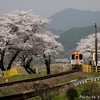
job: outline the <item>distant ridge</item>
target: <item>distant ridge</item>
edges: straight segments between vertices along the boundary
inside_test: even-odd
[[[97,23],[100,27],[100,11],[93,11],[95,12],[86,10],[80,10],[74,9],[68,8],[70,9],[66,9],[55,14],[48,18],[49,19],[51,19],[52,20],[48,26],[46,27],[55,29],[60,30],[64,30],[65,31],[71,28],[78,27],[84,27],[94,25],[94,23]]]
[[[87,27],[80,27],[72,28],[60,35],[60,39],[59,37],[58,41],[61,42],[64,47],[66,51],[73,50],[75,47],[76,49],[77,43],[77,41],[78,43],[80,39],[84,38],[89,35],[94,33],[94,26],[89,26]],[[100,32],[100,27],[99,28],[98,26],[97,31]]]

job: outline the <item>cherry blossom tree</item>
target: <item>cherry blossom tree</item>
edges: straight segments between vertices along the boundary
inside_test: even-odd
[[[95,34],[91,34],[88,36],[84,38],[86,39],[81,38],[83,39],[79,39],[81,40],[77,43],[78,45],[76,48],[76,50],[83,53],[84,57],[86,60],[90,58],[88,57],[91,57],[91,53],[87,51],[90,50],[95,50]],[[100,49],[100,33],[97,33],[97,34],[98,48],[96,49]]]
[[[65,59],[56,59],[55,62],[58,63],[65,63],[65,64],[69,62],[68,58],[63,58]]]
[[[5,18],[0,18],[0,67],[3,72],[5,70],[4,65],[4,60],[5,54],[9,53],[7,52],[9,47],[9,42],[12,41],[12,40],[17,38],[17,35],[12,33],[11,32],[12,29],[11,29],[9,24],[3,19]],[[8,24],[8,25],[7,26],[7,24]]]
[[[19,54],[17,62],[19,60],[20,65],[24,67],[28,73],[33,73],[35,72],[31,70],[30,65],[30,64],[34,58],[44,59],[45,62],[44,62],[46,66],[47,70],[47,74],[50,74],[50,69],[51,55],[53,55],[53,56],[57,54],[58,53],[63,50],[63,48],[61,44],[55,41],[55,37],[56,38],[58,37],[52,34],[51,33],[51,37],[49,32],[48,31],[49,35],[45,34],[39,35],[38,33],[36,36],[32,37],[29,43],[31,43],[30,46],[32,43],[32,48],[28,48],[28,50],[24,51],[23,51]]]
[[[58,42],[55,40],[59,37],[55,35],[48,31],[47,32],[46,26],[49,22],[49,20],[45,19],[43,19],[39,16],[33,14],[32,11],[15,10],[15,11],[10,12],[9,14],[5,14],[3,18],[2,16],[0,19],[0,53],[1,55],[0,64],[1,62],[0,67],[2,71],[3,71],[7,69],[8,70],[10,69],[12,65],[15,60],[19,63],[20,63],[20,65],[24,67],[28,73],[35,72],[30,69],[30,64],[32,61],[34,57],[38,57],[43,58],[44,56],[45,60],[44,59],[46,66],[48,61],[46,55],[49,54],[49,58],[53,53],[53,55],[58,53],[63,50],[63,49],[62,45]],[[5,68],[4,63],[4,61],[5,57],[9,58],[9,62],[8,63],[7,68]],[[50,73],[50,71],[47,72]],[[48,65],[47,68],[48,70]]]

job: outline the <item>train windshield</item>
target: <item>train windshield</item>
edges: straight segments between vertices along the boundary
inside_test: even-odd
[[[70,59],[74,60],[75,58],[75,54],[72,54],[72,58]]]
[[[76,56],[76,61],[78,58],[78,56]]]
[[[83,59],[83,55],[81,54],[79,54],[79,59],[82,60]]]
[[[83,55],[79,53],[80,54],[76,53],[78,54],[72,54],[71,57],[72,60],[83,60]]]

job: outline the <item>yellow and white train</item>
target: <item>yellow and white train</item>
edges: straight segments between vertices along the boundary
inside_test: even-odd
[[[80,69],[81,68],[84,61],[83,58],[83,54],[79,52],[75,52],[71,54],[70,57],[70,62],[72,66],[72,69]]]

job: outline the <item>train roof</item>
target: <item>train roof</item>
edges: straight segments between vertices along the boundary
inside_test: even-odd
[[[71,54],[83,54],[80,52],[74,52]]]

